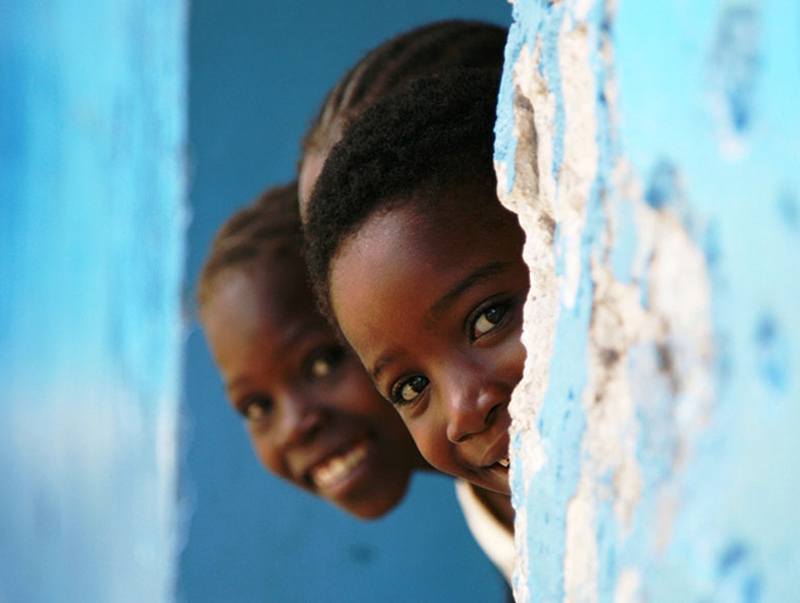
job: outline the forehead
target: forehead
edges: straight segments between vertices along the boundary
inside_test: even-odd
[[[330,293],[333,309],[345,334],[366,362],[365,345],[369,343],[399,344],[400,333],[413,321],[422,321],[435,302],[469,272],[490,263],[522,264],[521,250],[524,237],[515,216],[500,206],[492,193],[463,192],[459,194],[492,194],[487,203],[478,203],[458,195],[438,203],[436,208],[427,211],[418,204],[407,204],[369,218],[356,234],[344,242],[331,265]],[[465,205],[470,207],[470,211],[460,210]]]
[[[316,309],[311,292],[306,282],[303,262],[298,258],[287,257],[276,260],[261,260],[225,269],[216,277],[212,293],[202,312],[204,327],[216,356],[229,358],[247,353],[254,347],[264,347],[268,342],[280,340],[283,333],[295,330],[301,325],[323,323]]]

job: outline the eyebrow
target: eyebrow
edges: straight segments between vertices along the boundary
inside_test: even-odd
[[[283,355],[288,354],[290,350],[311,333],[319,329],[321,324],[325,324],[312,321],[299,323],[286,330],[288,331],[278,338],[276,344]]]
[[[491,262],[474,270],[456,284],[436,301],[427,312],[425,318],[426,323],[432,324],[438,321],[447,310],[464,294],[474,287],[496,276],[506,270],[512,265],[508,262]]]
[[[245,377],[237,377],[237,378],[228,383],[225,384],[225,391],[227,395],[232,401],[234,397],[233,394],[241,389],[249,389],[249,380]]]
[[[506,270],[512,265],[508,262],[491,262],[474,270],[458,282],[435,302],[427,312],[424,319],[426,323],[434,323],[464,294],[472,288],[496,276]],[[384,368],[394,362],[401,355],[401,351],[392,349],[385,352],[378,359],[370,372],[377,387],[379,377]]]
[[[312,322],[305,322],[288,330],[286,334],[277,341],[277,346],[283,355],[288,354],[290,349],[294,346],[311,332],[315,331],[319,325]],[[239,376],[230,381],[225,383],[225,391],[230,398],[231,394],[239,389],[250,389],[250,381],[248,377],[244,376]]]

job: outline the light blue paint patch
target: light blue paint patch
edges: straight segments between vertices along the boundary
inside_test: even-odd
[[[699,155],[691,150],[714,136],[711,122],[698,130],[696,117],[706,114],[707,49],[702,42],[714,30],[716,9],[710,4],[661,3],[647,6],[638,3],[620,6],[614,24],[615,65],[619,90],[621,148],[626,157],[633,162],[638,174],[643,175],[663,156],[678,157],[691,160]],[[663,94],[664,89],[683,92],[684,97],[678,101]]]
[[[669,358],[670,351],[665,346],[643,345],[632,349],[629,355],[629,365],[631,374],[647,374],[649,367],[657,367],[657,372],[651,376],[647,383],[635,384],[633,394],[637,409],[637,417],[640,428],[637,443],[637,459],[644,487],[645,496],[652,494],[669,479],[677,452],[677,427],[674,417],[674,393],[669,378],[668,370],[674,359]]]
[[[581,274],[575,305],[570,312],[563,307],[557,326],[555,345],[551,361],[548,388],[538,420],[538,426],[544,443],[547,465],[530,481],[527,512],[529,552],[528,571],[532,601],[550,601],[563,599],[563,562],[566,549],[566,507],[576,489],[581,470],[582,442],[586,421],[583,399],[588,367],[588,329],[591,318],[593,287],[589,270],[584,269]],[[581,246],[582,265],[586,266],[603,221],[599,203],[599,186],[595,186],[589,199],[586,227]]]
[[[14,158],[0,163],[3,200],[0,245],[0,377],[4,384],[0,416],[0,477],[7,491],[0,501],[0,601],[170,601],[177,549],[174,465],[180,357],[185,121],[185,6],[180,2],[143,2],[85,2],[77,15],[71,2],[8,5],[3,11],[0,62],[4,85],[14,94],[0,94],[1,156]]]
[[[789,387],[791,376],[790,368],[788,364],[791,354],[785,331],[770,312],[764,312],[757,319],[754,331],[754,350],[756,354],[757,369],[764,385],[774,391],[769,393],[785,394]]]
[[[615,206],[617,210],[617,229],[612,250],[612,268],[617,278],[624,282],[630,282],[633,260],[637,241],[631,203],[624,199],[618,199],[616,204],[610,203],[616,194],[610,185],[612,171],[620,151],[616,134],[613,130],[606,90],[609,78],[608,65],[601,48],[601,36],[610,33],[611,24],[604,3],[596,2],[590,11],[589,22],[593,25],[589,29],[592,51],[590,58],[596,83],[595,113],[597,131],[595,137],[598,153],[597,175],[593,186],[595,190],[592,194],[597,196],[596,203],[601,203],[605,206]]]
[[[607,172],[612,162],[610,156],[612,149],[607,128],[601,128],[597,135],[600,154],[598,175],[587,198],[587,217],[580,248],[582,267],[575,306],[570,312],[564,308],[558,322],[547,393],[537,421],[548,461],[529,483],[527,510],[529,591],[534,601],[550,601],[563,599],[563,564],[566,551],[566,506],[574,494],[581,471],[582,441],[586,420],[582,400],[587,368],[588,327],[591,315],[592,285],[588,263],[604,223],[599,199],[605,196]],[[556,118],[554,128],[554,160],[552,168],[557,183],[564,150],[564,108],[558,57],[558,37],[565,10],[563,6],[551,7],[541,33],[542,55],[542,72],[556,97]],[[555,236],[556,273],[564,274],[565,250],[562,229],[557,225]],[[601,64],[595,63],[595,74],[601,82],[597,87],[600,91],[605,74]],[[604,97],[597,95],[598,113],[608,116]],[[604,542],[611,526],[605,522],[602,526]],[[595,6],[595,19],[603,21],[602,11]],[[606,576],[609,583],[617,571],[614,567]]]
[[[598,565],[597,578],[597,597],[598,603],[614,603],[616,586],[619,578],[620,565],[618,559],[620,536],[616,518],[609,500],[597,502],[596,519],[596,535],[597,557],[604,562]]]
[[[511,476],[512,504],[516,510],[524,503],[522,496],[524,490],[526,478],[521,468],[517,467],[512,467]],[[512,457],[518,458],[521,453],[522,446],[521,441],[521,435],[516,432],[511,442]]]
[[[625,110],[622,131],[634,165],[645,166],[664,156],[674,158],[687,190],[692,212],[708,224],[700,238],[711,275],[717,370],[716,399],[711,420],[697,444],[684,474],[672,488],[681,502],[666,554],[656,557],[650,549],[653,487],[668,470],[669,446],[649,457],[639,456],[645,477],[644,499],[637,512],[639,519],[625,556],[645,567],[644,582],[650,601],[698,600],[794,601],[800,596],[794,570],[798,560],[798,536],[791,503],[800,489],[797,477],[780,469],[799,457],[790,425],[798,425],[798,405],[786,406],[781,400],[799,400],[797,383],[785,378],[797,364],[799,356],[789,343],[800,336],[800,322],[790,300],[797,298],[796,283],[779,276],[792,272],[790,257],[797,257],[796,240],[778,203],[776,212],[755,201],[767,190],[780,190],[797,172],[799,114],[785,104],[800,75],[787,59],[798,46],[798,34],[785,24],[800,19],[798,8],[775,2],[764,4],[758,78],[751,84],[760,90],[742,90],[750,116],[740,123],[748,133],[748,155],[735,162],[722,156],[714,136],[712,114],[701,105],[703,85],[699,77],[676,86],[677,79],[704,72],[702,47],[714,48],[719,14],[709,14],[709,7],[692,6],[692,17],[674,14],[656,20],[652,14],[635,18],[642,6],[622,5],[617,30],[621,96]],[[652,432],[666,420],[655,415],[641,417],[642,426]],[[652,70],[666,53],[681,69]],[[669,112],[658,112],[659,103],[671,107]],[[668,51],[677,39],[683,47]]]
[[[550,601],[563,599],[563,561],[565,553],[566,505],[575,492],[580,471],[581,445],[586,421],[581,399],[585,378],[587,331],[591,302],[591,285],[586,277],[581,284],[581,292],[574,313],[564,313],[559,320],[548,388],[537,423],[542,439],[548,464],[529,481],[527,507],[528,545],[529,557],[527,570],[532,601]]]
[[[558,41],[565,12],[564,3],[550,5],[550,13],[542,25],[540,35],[542,46],[540,68],[555,99],[555,114],[552,134],[553,140],[553,155],[552,174],[557,182],[564,155],[565,117],[565,111],[560,69]]]
[[[494,160],[505,165],[506,171],[506,191],[510,192],[513,188],[516,174],[516,167],[514,159],[516,154],[517,142],[513,134],[515,120],[514,115],[514,96],[513,67],[523,43],[524,37],[519,23],[515,22],[510,28],[504,55],[504,68],[498,96],[497,117],[494,128],[495,139],[494,144]]]
[[[495,134],[494,155],[495,160],[504,164],[507,171],[506,190],[511,191],[514,185],[516,172],[516,155],[517,141],[513,134],[514,128],[514,98],[515,94],[513,76],[514,69],[522,49],[527,43],[531,48],[541,24],[543,8],[541,2],[513,3],[513,22],[510,28],[504,54],[504,66],[498,100],[497,119],[494,130]]]
[[[680,195],[678,181],[678,173],[674,164],[670,161],[666,159],[660,159],[653,167],[647,180],[646,188],[644,197],[646,202],[654,209],[659,210],[671,205],[675,204]]]
[[[615,223],[616,228],[611,256],[611,262],[615,278],[624,283],[630,283],[632,274],[633,261],[637,243],[636,226],[634,219],[632,203],[622,202],[617,205],[616,209],[617,215]]]
[[[620,4],[614,29],[615,58],[621,102],[619,144],[615,143],[603,97],[596,98],[601,167],[589,203],[595,206],[617,193],[605,190],[618,148],[646,183],[645,199],[655,211],[677,211],[690,235],[704,251],[710,278],[715,357],[714,400],[687,432],[672,368],[683,360],[680,349],[657,345],[638,346],[629,355],[631,374],[649,375],[633,385],[638,427],[637,458],[643,487],[630,532],[625,537],[608,505],[597,507],[598,594],[602,601],[611,599],[611,587],[625,567],[639,571],[644,599],[652,601],[800,601],[796,570],[800,563],[800,535],[794,508],[800,492],[800,475],[786,470],[800,462],[794,431],[800,422],[800,405],[785,402],[800,400],[800,386],[794,378],[800,357],[794,342],[800,340],[800,314],[796,310],[800,281],[787,278],[799,253],[797,230],[796,174],[800,173],[800,70],[796,69],[800,51],[800,5],[777,2]],[[585,383],[588,315],[585,298],[580,297],[575,309],[559,318],[550,384],[538,422],[549,463],[530,481],[527,499],[530,591],[534,600],[558,600],[563,596],[564,514],[580,469],[580,442],[586,418],[574,408]],[[542,71],[558,101],[562,102],[552,37],[562,4],[544,8]],[[612,261],[616,276],[624,279],[637,243],[630,216],[619,219],[634,236],[614,245]],[[587,291],[587,265],[600,219],[590,216],[582,245],[581,295]],[[609,30],[595,5],[590,21],[590,32]],[[556,231],[558,274],[563,274],[563,233]],[[593,63],[598,84],[606,78],[595,47]],[[563,141],[563,122],[556,122],[553,137]],[[557,179],[560,159],[552,166]]]
[[[786,228],[796,235],[800,234],[800,203],[796,189],[787,188],[778,195],[777,207],[781,221]]]
[[[589,30],[592,51],[590,55],[590,60],[596,83],[595,114],[595,120],[597,131],[594,139],[598,149],[598,173],[604,181],[610,176],[614,163],[619,156],[618,142],[616,134],[613,130],[608,99],[606,95],[606,88],[611,75],[608,71],[607,61],[602,54],[601,43],[604,35],[610,34],[611,23],[606,12],[607,6],[601,2],[595,2],[589,16],[589,22],[593,25]],[[605,185],[600,193],[604,196],[608,192]]]
[[[727,126],[736,135],[745,135],[751,127],[755,118],[757,85],[760,65],[760,31],[758,2],[737,2],[727,2],[720,13],[711,58],[711,69],[713,80],[712,88],[721,106]]]

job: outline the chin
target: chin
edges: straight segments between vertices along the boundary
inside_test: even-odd
[[[410,479],[376,488],[373,496],[366,496],[358,501],[331,501],[338,507],[361,520],[368,521],[380,519],[401,504],[407,492]]]

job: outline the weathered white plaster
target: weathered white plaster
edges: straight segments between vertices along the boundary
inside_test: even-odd
[[[557,53],[545,56],[543,36],[530,33],[513,69],[515,158],[513,189],[506,190],[508,165],[498,163],[500,201],[517,212],[528,236],[524,253],[531,270],[531,290],[526,307],[523,338],[528,354],[524,378],[512,399],[512,476],[517,517],[516,529],[519,558],[514,593],[519,601],[538,600],[525,570],[538,560],[528,558],[530,504],[548,514],[548,501],[530,501],[530,488],[542,471],[551,471],[538,422],[547,392],[559,316],[574,310],[585,270],[590,270],[591,307],[585,357],[586,381],[578,395],[586,422],[580,442],[578,483],[566,506],[563,567],[563,599],[570,602],[598,601],[599,592],[598,514],[602,505],[612,509],[617,539],[623,543],[633,528],[644,488],[637,448],[644,418],[640,415],[662,394],[674,401],[663,425],[645,425],[675,440],[668,477],[657,486],[658,523],[652,527],[657,548],[667,544],[679,488],[680,470],[706,420],[712,395],[711,376],[712,347],[709,285],[704,256],[673,209],[648,206],[638,177],[623,157],[616,154],[614,142],[618,94],[613,75],[612,40],[589,18],[594,2],[570,2],[558,32]],[[641,601],[640,572],[635,566],[620,571],[613,596],[618,603]],[[597,102],[599,81],[608,110],[601,116]],[[546,74],[557,56],[558,87]],[[561,143],[563,152],[555,170],[555,149]],[[599,80],[598,63],[606,70],[605,79]],[[594,239],[587,239],[588,228],[594,228]],[[598,122],[606,119],[603,135]]]
[[[596,92],[587,28],[580,22],[565,18],[558,44],[559,68],[562,74],[561,89],[565,114],[564,119],[564,155],[558,176],[555,218],[562,237],[563,247],[557,250],[564,256],[564,274],[562,284],[562,302],[566,308],[573,308],[581,272],[581,245],[586,223],[587,202],[597,170],[598,155],[595,104],[590,100],[595,98]]]
[[[515,69],[534,76],[519,78],[521,88],[515,96],[520,102],[514,109],[521,118],[514,121],[514,137],[518,142],[515,164],[516,177],[512,191],[505,190],[506,166],[498,162],[498,196],[505,205],[518,213],[521,225],[528,234],[523,252],[526,263],[531,267],[530,279],[531,285],[524,313],[524,333],[537,333],[536,340],[524,339],[527,355],[523,380],[514,392],[510,406],[512,419],[511,438],[519,441],[511,468],[512,476],[533,475],[546,461],[534,420],[537,413],[528,410],[542,402],[546,389],[558,307],[558,289],[555,272],[553,205],[556,187],[549,167],[552,162],[552,145],[546,140],[537,144],[537,130],[551,127],[555,111],[554,98],[547,90],[542,78],[536,76],[536,51],[523,47]],[[527,559],[527,528],[524,514],[517,514],[515,526],[515,541],[521,559]],[[527,576],[524,565],[518,564],[513,583],[518,600],[527,600]],[[514,496],[524,498],[528,495],[524,490]],[[537,199],[538,203],[530,203],[530,199]]]
[[[614,594],[614,603],[642,603],[643,599],[641,595],[641,579],[639,574],[636,570],[630,569],[625,569],[620,574]]]

